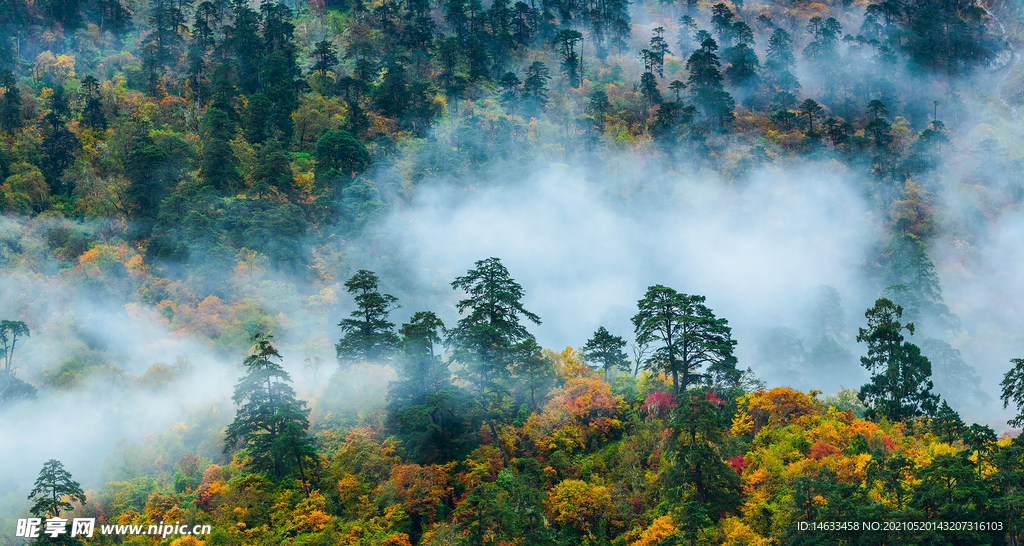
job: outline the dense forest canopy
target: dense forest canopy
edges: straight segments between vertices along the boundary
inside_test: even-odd
[[[1021,337],[1024,131],[1017,110],[1024,101],[1024,66],[1018,66],[1024,6],[1015,1],[913,0],[746,1],[662,0],[294,0],[0,0],[0,461],[0,542],[14,545],[17,519],[87,517],[107,525],[210,525],[205,536],[40,536],[56,543],[373,545],[1020,544],[1024,537],[1024,341]],[[803,532],[799,524],[822,521],[998,521],[962,530]]]

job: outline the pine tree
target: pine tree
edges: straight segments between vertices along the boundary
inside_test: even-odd
[[[394,330],[394,323],[388,321],[390,311],[394,309],[397,298],[389,294],[381,294],[378,289],[379,279],[372,271],[360,270],[344,284],[348,292],[354,295],[357,308],[351,314],[351,318],[342,320],[339,324],[342,330],[342,337],[335,346],[339,364],[349,364],[362,361],[374,361],[389,360],[393,357],[399,339]]]
[[[266,141],[260,148],[256,165],[252,173],[253,185],[249,191],[249,195],[254,195],[258,198],[262,198],[269,194],[271,188],[292,200],[296,199],[297,191],[295,187],[293,174],[288,156],[277,139],[272,138]]]
[[[531,337],[520,317],[539,325],[541,321],[537,315],[525,309],[521,301],[524,295],[522,287],[512,278],[500,259],[493,257],[475,262],[475,268],[450,283],[453,289],[462,290],[469,296],[458,302],[457,309],[462,317],[449,334],[447,343],[462,350],[471,361],[470,370],[478,389],[483,392],[494,380],[506,375],[517,344]]]
[[[239,169],[239,162],[230,143],[235,131],[235,124],[228,112],[221,108],[215,103],[209,107],[202,117],[200,123],[200,135],[203,146],[203,151],[199,174],[201,179],[208,185],[223,193],[231,193],[237,190],[242,178]]]
[[[70,187],[66,186],[61,179],[64,172],[73,163],[75,154],[81,149],[81,144],[77,136],[67,126],[71,113],[63,88],[59,86],[54,89],[53,95],[50,100],[50,112],[44,117],[42,146],[43,162],[41,169],[54,195],[66,195],[70,193]]]
[[[339,63],[339,59],[331,41],[327,40],[322,40],[316,44],[311,56],[316,60],[311,68],[312,72],[325,76]]]
[[[538,390],[544,387],[554,378],[555,370],[552,362],[542,354],[542,350],[533,337],[529,337],[515,346],[512,368],[528,389],[530,398],[530,407],[536,412],[538,408],[537,397]]]
[[[938,396],[932,394],[931,364],[916,345],[904,341],[902,331],[906,330],[912,335],[914,331],[914,324],[901,324],[903,309],[888,299],[881,298],[864,314],[868,321],[868,328],[860,328],[856,341],[867,343],[868,355],[860,358],[862,365],[873,374],[869,383],[860,388],[859,398],[870,406],[872,415],[885,417],[894,422],[920,415],[931,415],[938,407]]]
[[[97,79],[90,74],[82,80],[82,87],[85,91],[86,97],[86,104],[83,110],[81,118],[82,123],[88,127],[101,131],[105,130],[107,126],[107,121],[106,116],[102,108],[102,102],[99,95],[99,83]]]
[[[16,80],[11,70],[6,68],[0,73],[0,88],[3,88],[4,95],[0,103],[0,129],[12,134],[23,126],[21,110],[22,102],[20,89],[17,86]]]
[[[1016,416],[1008,421],[1009,426],[1018,427],[1024,426],[1024,359],[1012,359],[1011,363],[1014,367],[1005,374],[1003,379],[1000,384],[1002,389],[1000,397],[1004,409],[1008,408],[1013,403],[1017,412]]]
[[[13,372],[12,362],[14,353],[19,337],[30,337],[30,331],[27,325],[22,321],[1,320],[0,323],[0,347],[3,351],[3,359],[4,371],[8,373]]]
[[[638,312],[632,319],[635,329],[635,337],[638,344],[659,343],[653,354],[645,363],[647,367],[672,376],[674,393],[678,395],[687,390],[693,381],[736,383],[740,376],[733,353],[736,341],[731,338],[731,330],[726,319],[719,319],[705,304],[705,296],[683,294],[662,285],[650,286],[643,299],[638,301]],[[705,364],[708,368],[704,374],[697,371]]]
[[[240,446],[246,449],[247,467],[257,472],[272,472],[275,478],[280,479],[296,469],[299,473],[304,493],[308,496],[306,468],[318,460],[313,440],[307,433],[309,409],[305,408],[305,402],[296,399],[289,374],[276,361],[282,358],[271,342],[272,336],[256,334],[254,352],[243,361],[246,373],[235,386],[233,400],[239,407],[235,417],[226,430],[224,452],[230,453]]]
[[[65,470],[61,462],[51,458],[43,466],[28,499],[35,502],[30,510],[33,516],[41,518],[54,517],[59,519],[62,511],[67,512],[73,508],[71,501],[76,501],[81,504],[86,503],[86,497],[78,482],[74,481],[70,473]]]
[[[612,370],[619,370],[629,373],[630,367],[626,353],[622,350],[626,344],[625,340],[620,336],[612,335],[604,326],[600,326],[591,338],[583,347],[585,357],[588,361],[596,363],[603,369],[606,380]]]

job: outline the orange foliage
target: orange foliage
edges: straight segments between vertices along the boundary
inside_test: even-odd
[[[449,473],[456,463],[443,466],[431,465],[426,467],[415,464],[398,465],[391,469],[391,480],[396,488],[397,495],[402,501],[402,508],[407,514],[420,516],[430,523],[436,521],[437,510],[447,493],[447,484]]]
[[[601,379],[586,377],[578,377],[569,380],[563,389],[557,390],[542,412],[531,415],[524,428],[526,433],[536,439],[541,450],[550,451],[563,450],[572,451],[586,447],[593,441],[606,438],[622,426],[619,416],[622,410],[622,400],[611,393],[610,386]]]
[[[739,400],[739,410],[732,426],[731,432],[736,435],[749,434],[755,435],[764,427],[776,428],[785,426],[806,415],[819,415],[821,411],[818,405],[811,397],[804,393],[787,387],[779,387],[768,391],[760,390],[749,395],[742,396]]]
[[[664,539],[675,533],[678,529],[670,515],[655,518],[648,527],[639,533],[639,537],[634,541],[629,543],[632,546],[656,546]]]
[[[412,546],[409,537],[406,533],[394,533],[385,537],[379,542],[379,546]]]

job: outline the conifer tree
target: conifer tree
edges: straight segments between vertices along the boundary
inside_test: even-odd
[[[372,271],[360,270],[344,284],[348,292],[354,295],[357,308],[351,314],[352,318],[344,319],[339,323],[343,336],[335,346],[339,364],[345,365],[362,361],[372,361],[391,360],[399,340],[394,331],[394,324],[388,320],[390,311],[394,309],[397,298],[389,294],[383,294],[378,291],[379,278]]]
[[[483,390],[494,380],[504,376],[507,372],[517,344],[531,337],[521,319],[538,324],[542,323],[539,316],[525,309],[521,301],[524,295],[522,287],[512,278],[500,259],[493,257],[475,262],[475,267],[451,283],[452,288],[464,291],[468,297],[459,301],[456,308],[463,316],[449,334],[448,343],[463,350],[472,359],[471,372],[479,390]]]
[[[709,384],[718,382],[735,383],[740,377],[733,352],[736,342],[731,337],[731,330],[726,319],[719,319],[705,304],[705,296],[683,294],[663,285],[650,286],[644,297],[638,301],[638,312],[632,319],[637,344],[657,343],[654,352],[645,362],[647,367],[672,376],[674,393],[678,395],[688,389],[692,382],[701,381]],[[706,365],[705,373],[699,372],[700,368]]]
[[[43,466],[32,490],[28,497],[28,501],[35,501],[30,511],[33,516],[41,518],[53,517],[60,518],[62,511],[67,512],[73,508],[71,501],[76,501],[81,504],[86,503],[86,497],[79,483],[73,480],[71,475],[63,466],[61,462],[55,459],[50,459]]]
[[[586,343],[583,348],[585,358],[589,361],[599,364],[603,370],[606,380],[612,370],[631,371],[626,353],[622,350],[626,344],[625,340],[620,336],[612,335],[604,326],[600,326],[591,338]]]
[[[932,415],[937,408],[939,400],[932,392],[931,364],[916,345],[904,341],[903,329],[913,335],[914,327],[913,323],[901,324],[903,308],[884,298],[880,298],[864,315],[868,320],[868,328],[860,328],[856,341],[867,343],[868,355],[860,358],[862,365],[873,374],[869,383],[860,388],[859,398],[870,406],[870,413],[875,416],[884,416],[894,422],[920,415]]]
[[[235,418],[226,430],[224,452],[230,453],[240,446],[247,449],[247,467],[258,472],[272,472],[273,477],[280,479],[295,470],[299,473],[304,493],[308,496],[306,468],[317,462],[318,458],[312,438],[307,434],[309,409],[305,408],[305,402],[295,398],[290,376],[277,361],[282,358],[271,342],[272,336],[256,334],[254,351],[243,362],[247,372],[235,386],[233,401],[239,406]]]

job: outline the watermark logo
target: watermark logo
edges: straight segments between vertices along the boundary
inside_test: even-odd
[[[165,524],[162,520],[159,525],[100,525],[100,534],[107,535],[146,535],[166,537],[173,535],[209,535],[211,531],[211,525],[198,525],[190,526],[176,522],[172,524]],[[44,521],[42,518],[23,518],[17,520],[15,537],[38,538],[41,532],[55,538],[59,535],[68,533],[69,520],[64,518],[49,518]],[[80,536],[92,538],[96,530],[96,518],[75,518],[70,521],[70,537]]]

